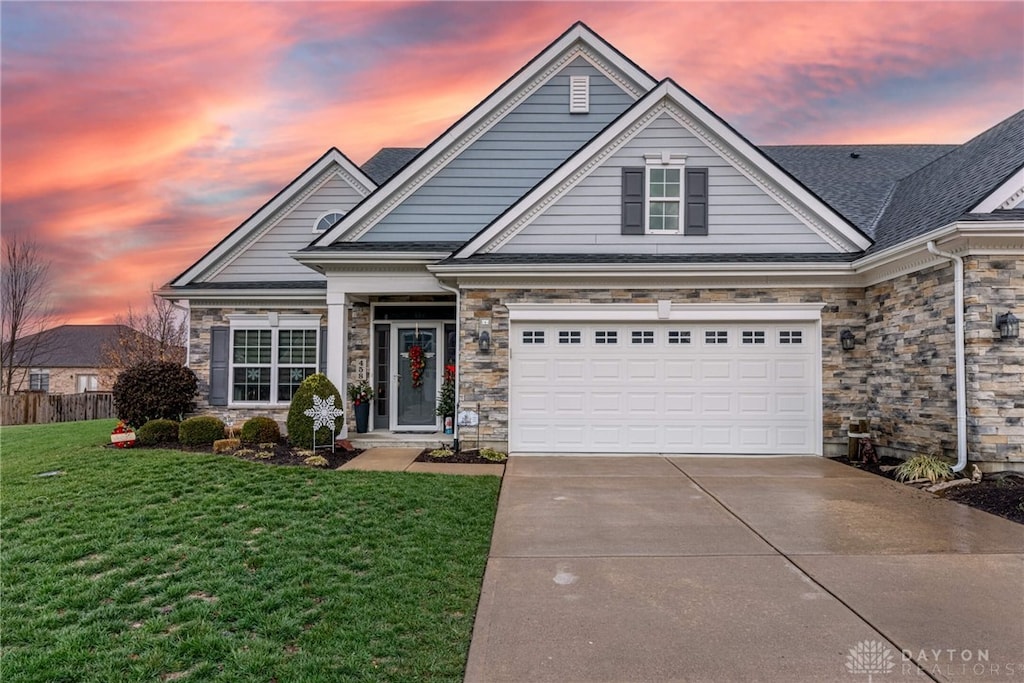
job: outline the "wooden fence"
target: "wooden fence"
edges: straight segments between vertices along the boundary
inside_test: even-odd
[[[114,414],[112,394],[108,392],[93,392],[77,394],[53,395],[37,392],[26,392],[13,395],[0,396],[0,425],[36,424],[112,418]]]

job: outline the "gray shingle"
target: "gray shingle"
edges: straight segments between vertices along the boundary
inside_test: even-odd
[[[550,253],[538,254],[517,253],[501,254],[479,254],[463,259],[449,258],[442,264],[461,266],[531,264],[540,265],[617,264],[648,264],[653,265],[731,263],[783,264],[802,263],[839,263],[850,262],[859,257],[859,253],[842,253],[830,252],[826,253],[717,254],[554,254]]]
[[[300,251],[306,253],[313,252],[411,252],[443,252],[450,253],[462,246],[463,242],[454,241],[430,242],[390,241],[392,242],[338,242],[328,245],[304,248]]]
[[[380,150],[361,166],[361,170],[375,182],[378,186],[383,184],[409,163],[423,148],[384,147]]]
[[[972,208],[1024,165],[1024,110],[1022,110],[899,182],[875,230],[876,241],[871,251],[884,249],[953,222]]]
[[[96,368],[105,366],[103,356],[107,348],[116,344],[119,334],[144,336],[127,326],[110,324],[111,325],[64,325],[46,330],[22,339],[18,347],[25,349],[33,348],[37,349],[32,357],[28,358],[15,354],[15,365],[20,367],[30,364],[38,368],[69,367]]]
[[[823,200],[852,222],[872,238],[874,224],[897,182],[943,155],[955,149],[957,145],[929,145],[894,144],[890,145],[813,145],[765,146],[760,149]]]
[[[177,290],[254,290],[258,289],[275,290],[326,289],[326,280],[311,280],[307,281],[259,281],[237,282],[203,282],[191,283],[173,288]]]

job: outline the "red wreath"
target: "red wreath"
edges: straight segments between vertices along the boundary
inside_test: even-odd
[[[413,388],[418,388],[422,386],[425,364],[423,348],[419,345],[414,345],[409,348],[409,356],[412,379],[412,384]]]
[[[124,422],[122,421],[112,430],[112,435],[119,434],[132,434],[134,437],[134,430]],[[112,441],[117,448],[129,448],[135,445],[136,441],[133,437],[132,439]]]

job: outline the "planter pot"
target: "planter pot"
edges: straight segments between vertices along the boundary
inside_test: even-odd
[[[356,403],[354,407],[356,422],[356,429],[357,433],[364,433],[368,432],[370,404],[369,402]]]

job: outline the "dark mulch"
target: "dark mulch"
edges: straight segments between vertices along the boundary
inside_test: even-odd
[[[308,465],[304,461],[311,453],[307,450],[294,448],[285,442],[275,443],[272,450],[252,444],[244,444],[239,452],[216,454],[263,464],[285,466],[293,466],[316,467],[322,469],[335,469],[362,453],[362,449],[346,450],[338,446],[333,453],[329,448],[317,448],[316,454],[323,457],[329,462],[326,466]],[[136,451],[143,451],[150,448],[176,450],[187,452],[214,454],[212,445],[195,447],[173,442],[146,447],[137,445],[129,450]],[[107,447],[113,447],[112,443]]]
[[[948,499],[1005,518],[1024,525],[1024,474],[1004,472],[984,475],[981,482],[940,492],[935,494]],[[883,457],[878,465],[862,463],[843,457],[832,460],[894,480],[895,476],[893,472],[881,472],[879,465],[900,465],[903,461],[895,458]]]
[[[416,462],[450,463],[455,464],[502,464],[480,457],[478,449],[464,450],[447,457],[440,458],[429,455],[434,448],[427,448],[422,451],[416,459]]]

